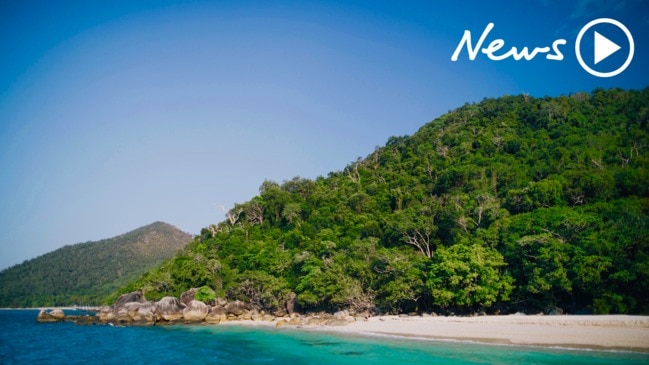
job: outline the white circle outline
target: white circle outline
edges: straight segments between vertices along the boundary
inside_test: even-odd
[[[577,59],[582,68],[593,76],[601,77],[603,78],[616,76],[625,70],[631,62],[634,54],[634,43],[632,35],[626,26],[617,20],[609,18],[598,18],[587,23],[580,31],[577,36],[575,46],[575,51]],[[616,26],[624,32],[629,42],[629,52],[626,60],[622,66],[615,70],[610,72],[598,72],[589,67],[584,61],[580,52],[580,46],[581,40],[586,31],[595,25],[602,23],[607,23]]]

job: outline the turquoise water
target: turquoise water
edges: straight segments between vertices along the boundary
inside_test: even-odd
[[[408,340],[376,337],[350,336],[292,329],[254,328],[231,326],[112,327],[108,326],[79,326],[69,323],[35,324],[36,311],[0,311],[0,364],[85,364],[90,363],[113,364],[140,363],[163,364],[277,364],[289,365],[310,364],[398,364],[412,362],[423,364],[609,364],[649,364],[649,354],[626,352],[612,352],[483,345],[470,343]]]

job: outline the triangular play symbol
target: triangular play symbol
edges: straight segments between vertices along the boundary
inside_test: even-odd
[[[597,64],[611,55],[621,49],[621,47],[596,31],[594,33],[594,64]]]

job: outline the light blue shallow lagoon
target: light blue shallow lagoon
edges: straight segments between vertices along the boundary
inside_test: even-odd
[[[0,364],[129,364],[133,363],[154,364],[272,364],[292,365],[307,364],[401,364],[406,363],[431,364],[649,364],[649,353],[617,352],[476,344],[464,342],[429,341],[379,337],[352,336],[287,328],[256,328],[233,326],[114,327],[102,325],[75,325],[71,323],[36,324],[37,310],[0,310]]]

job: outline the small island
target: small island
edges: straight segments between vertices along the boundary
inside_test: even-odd
[[[60,312],[41,312],[39,321],[69,320],[118,325],[213,324],[263,324],[435,339],[449,338],[497,343],[618,349],[647,349],[649,343],[647,317],[638,316],[649,313],[649,175],[648,90],[599,89],[557,97],[505,96],[459,107],[427,124],[411,136],[391,137],[386,144],[340,170],[315,179],[295,178],[283,182],[263,181],[257,196],[223,211],[226,219],[205,228],[173,256],[120,287],[102,303],[114,303],[89,317],[71,318]]]

